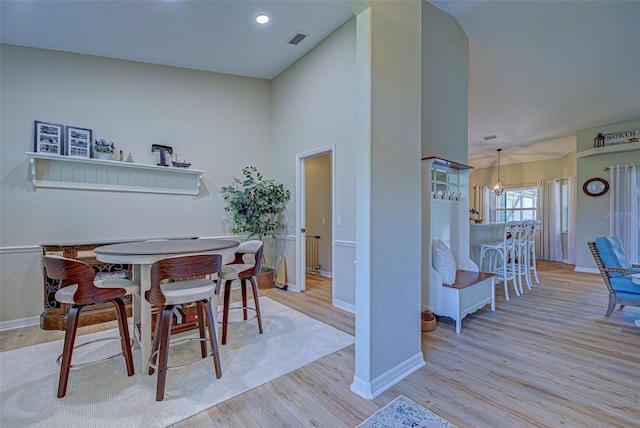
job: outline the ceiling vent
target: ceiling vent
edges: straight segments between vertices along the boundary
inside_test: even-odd
[[[287,44],[296,45],[297,45],[309,35],[300,32],[296,32],[288,41]]]
[[[497,136],[495,135],[491,135],[487,136],[483,137],[483,138],[485,141],[489,141],[497,138]]]

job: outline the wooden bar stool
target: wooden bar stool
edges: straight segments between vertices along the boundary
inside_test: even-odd
[[[146,300],[151,304],[159,307],[155,325],[154,342],[151,356],[149,360],[150,365],[149,374],[153,374],[156,368],[158,371],[156,401],[161,401],[164,397],[167,369],[176,368],[183,366],[168,366],[168,356],[173,318],[174,306],[196,302],[199,327],[199,337],[182,339],[173,343],[175,344],[185,340],[200,340],[202,359],[212,355],[216,376],[218,380],[222,375],[216,333],[216,319],[213,315],[210,299],[215,296],[216,282],[206,276],[214,277],[219,283],[222,266],[222,255],[216,254],[187,256],[163,259],[153,264],[151,268],[151,288],[145,294]],[[208,331],[211,353],[207,353],[207,340],[205,330]]]
[[[263,247],[263,242],[260,240],[249,240],[240,244],[236,253],[234,261],[224,266],[222,272],[222,280],[225,284],[221,343],[226,345],[228,325],[234,322],[229,322],[229,310],[243,309],[243,320],[238,322],[245,322],[256,317],[260,334],[262,334],[263,330],[258,296],[257,285],[254,277],[261,272],[261,266]],[[241,280],[242,303],[242,307],[230,308],[231,284],[237,280]],[[254,307],[248,307],[246,284],[247,280],[251,283],[254,300]],[[248,319],[248,310],[255,312],[256,316]],[[219,282],[217,292],[219,294],[221,285]]]
[[[59,381],[57,398],[65,397],[70,369],[93,364],[123,355],[125,360],[128,376],[133,376],[134,368],[131,350],[132,343],[130,339],[123,296],[139,291],[139,286],[132,281],[124,279],[117,279],[100,281],[100,286],[94,283],[95,273],[91,266],[81,261],[55,256],[42,256],[46,275],[53,279],[61,280],[60,288],[55,295],[56,300],[61,303],[73,305],[67,315],[67,322],[63,352],[57,360],[61,367]],[[71,365],[77,329],[79,321],[80,310],[85,306],[107,302],[113,303],[116,309],[120,337],[99,339],[79,345],[78,348],[98,341],[120,339],[122,352],[100,360],[75,366]]]

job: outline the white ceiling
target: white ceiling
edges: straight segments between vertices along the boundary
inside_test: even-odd
[[[550,1],[430,1],[436,6],[456,17],[469,38],[469,163],[476,167],[497,165],[496,148],[503,148],[502,163],[507,164],[559,157],[575,150],[575,132],[579,130],[640,116],[640,1],[584,1],[580,0]],[[483,136],[496,135],[497,139],[485,142]]]
[[[503,148],[501,163],[505,164],[559,157],[574,150],[576,130],[640,116],[640,1],[566,1],[450,1],[429,1],[458,19],[470,42],[469,121],[469,163],[477,168],[497,164],[496,148]],[[268,79],[273,79],[353,15],[344,0],[315,0],[275,1],[270,0],[202,1],[171,0],[137,1],[104,0],[100,1],[19,1],[1,0],[0,5],[0,41],[4,43],[80,53]],[[297,46],[287,45],[287,41],[299,31],[310,35]],[[260,13],[270,14],[271,22],[265,26],[256,25],[255,18]],[[497,134],[497,139],[485,143],[482,136]]]

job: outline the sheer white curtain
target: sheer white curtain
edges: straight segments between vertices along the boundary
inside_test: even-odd
[[[569,264],[576,264],[576,232],[577,210],[577,192],[576,177],[568,177],[568,224],[567,251],[568,253],[567,258]]]
[[[538,195],[537,220],[542,221],[540,237],[538,259],[562,262],[563,260],[561,237],[561,181],[556,179],[540,181],[538,185]]]
[[[610,167],[610,181],[611,185],[609,218],[610,222],[610,235],[617,236],[621,239],[624,248],[632,263],[637,263],[640,257],[639,252],[639,220],[640,222],[639,210],[638,177],[636,165],[619,165]]]
[[[479,213],[479,217],[486,222],[491,222],[490,213],[490,186],[486,185],[482,186],[474,186],[474,201],[475,205],[473,206]]]

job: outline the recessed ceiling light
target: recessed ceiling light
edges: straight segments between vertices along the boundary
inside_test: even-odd
[[[256,17],[256,22],[260,24],[265,24],[269,22],[270,18],[266,15],[260,15]]]

